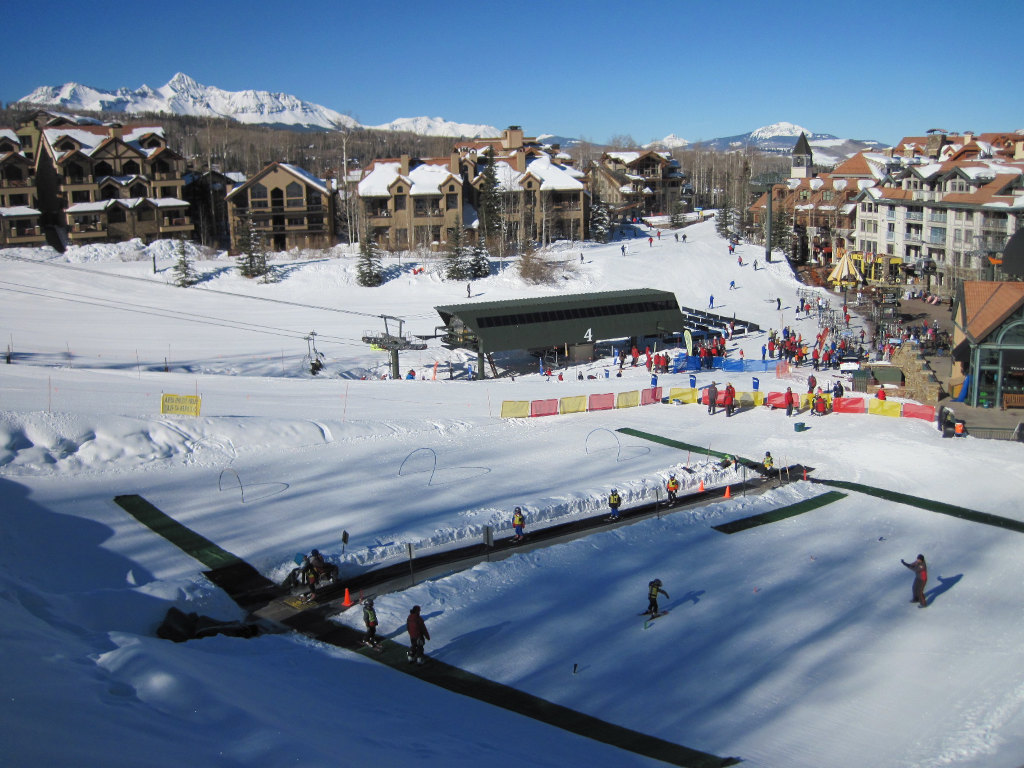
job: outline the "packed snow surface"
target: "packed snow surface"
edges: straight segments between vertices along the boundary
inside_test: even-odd
[[[763,249],[741,244],[742,267],[708,222],[688,227],[685,244],[668,229],[605,245],[560,244],[544,254],[564,264],[557,286],[530,286],[507,261],[470,286],[441,280],[441,265],[413,253],[387,259],[387,284],[374,290],[356,286],[354,250],[276,255],[277,282],[246,281],[226,256],[196,262],[204,281],[189,290],[173,286],[173,244],[0,251],[0,332],[14,359],[0,368],[0,642],[4,765],[205,765],[654,766],[653,761],[430,686],[353,653],[285,633],[245,640],[220,637],[175,645],[153,634],[170,606],[223,619],[242,618],[239,609],[201,574],[204,567],[113,505],[116,494],[140,494],[170,516],[279,581],[297,553],[317,547],[347,575],[404,557],[407,543],[424,553],[479,540],[487,524],[508,536],[514,505],[527,512],[527,529],[603,512],[610,487],[619,488],[626,507],[655,498],[672,472],[685,486],[723,489],[743,476],[703,456],[616,432],[625,427],[756,460],[770,449],[778,466],[808,464],[816,477],[848,480],[1022,520],[1023,446],[971,438],[944,441],[931,422],[833,413],[798,434],[782,412],[749,408],[728,419],[696,405],[660,405],[523,420],[500,419],[501,402],[636,390],[650,385],[647,369],[627,366],[619,379],[608,357],[547,380],[532,361],[498,355],[499,366],[522,362],[530,373],[478,383],[466,379],[470,355],[437,346],[400,356],[417,380],[382,380],[388,360],[360,340],[388,315],[403,317],[405,333],[432,336],[443,304],[641,287],[671,289],[684,306],[707,307],[774,329],[785,323],[812,337],[817,325],[792,313],[797,285],[786,263],[763,264]],[[1014,768],[1024,761],[1024,672],[1018,579],[1022,535],[854,492],[805,514],[728,536],[711,526],[810,499],[826,489],[793,477],[795,482],[529,551],[377,598],[382,635],[405,643],[404,618],[419,603],[431,634],[427,655],[596,717],[689,747],[769,768],[960,766]],[[909,603],[912,575],[899,562],[928,557],[930,607]],[[160,416],[161,393],[202,396],[199,418]],[[643,628],[649,580],[664,583],[670,614]],[[783,377],[757,373],[762,391],[805,387],[806,369]],[[760,360],[762,332],[730,343],[730,355]],[[751,375],[714,372],[696,379],[750,390]],[[308,375],[311,345],[326,358],[323,375]],[[661,376],[662,387],[688,386],[689,374]],[[349,611],[336,620],[359,627],[359,616]]]

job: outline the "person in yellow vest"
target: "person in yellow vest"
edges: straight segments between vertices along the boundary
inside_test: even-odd
[[[608,498],[608,505],[611,510],[610,520],[619,520],[619,508],[621,504],[621,498],[616,489],[613,488]]]
[[[774,463],[773,457],[771,455],[770,451],[766,451],[765,456],[763,460],[763,464],[766,474],[770,473],[773,467]]]
[[[524,531],[525,523],[525,518],[520,507],[516,506],[514,512],[512,522],[515,533],[515,541],[522,541],[525,537]]]
[[[656,579],[649,582],[649,605],[647,610],[644,615],[648,614],[654,616],[659,615],[658,598],[659,593],[664,595],[666,599],[670,599],[669,593],[662,589],[662,583],[660,579]]]
[[[671,474],[666,484],[666,488],[669,502],[671,503],[676,500],[676,495],[680,488],[680,484],[675,475]]]

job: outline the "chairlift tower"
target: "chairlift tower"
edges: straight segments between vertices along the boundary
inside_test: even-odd
[[[399,351],[412,350],[425,350],[428,345],[424,342],[413,341],[410,337],[403,335],[403,320],[394,316],[380,315],[384,322],[384,333],[365,331],[361,341],[375,347],[389,351],[392,378],[400,379],[399,358]],[[392,333],[389,321],[397,324],[397,333]]]

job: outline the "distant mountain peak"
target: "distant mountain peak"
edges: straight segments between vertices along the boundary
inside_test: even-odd
[[[177,72],[165,85],[155,89],[145,84],[136,89],[123,87],[113,91],[93,88],[76,82],[70,82],[60,86],[38,88],[18,101],[55,107],[68,111],[107,111],[129,113],[149,112],[226,118],[247,124],[265,124],[329,130],[347,129],[364,127],[351,117],[314,103],[304,101],[290,94],[257,90],[227,91],[216,87],[203,85],[185,73]],[[422,135],[459,137],[496,136],[500,133],[492,126],[457,123],[438,118],[402,118],[380,126],[364,126],[384,130],[407,131]]]
[[[802,133],[807,134],[808,137],[815,135],[811,131],[798,125],[788,122],[778,122],[765,126],[761,127],[750,132],[750,136],[755,139],[769,139],[779,137],[792,137],[797,138]]]

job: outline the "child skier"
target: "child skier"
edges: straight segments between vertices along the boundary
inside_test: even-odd
[[[524,533],[525,521],[521,508],[517,506],[514,511],[512,522],[515,533],[515,541],[522,541],[525,537]]]
[[[676,500],[676,495],[680,488],[680,484],[675,475],[671,473],[669,479],[666,483],[666,489],[668,497],[668,502],[671,503]]]
[[[648,614],[654,616],[659,615],[658,598],[659,593],[664,595],[666,599],[670,599],[669,594],[661,588],[662,584],[661,579],[656,579],[649,582],[649,605],[647,610],[644,615]]]
[[[380,645],[375,639],[378,622],[374,607],[374,602],[372,598],[366,598],[363,602],[363,621],[366,628],[366,632],[363,638],[363,644],[373,647]]]

